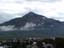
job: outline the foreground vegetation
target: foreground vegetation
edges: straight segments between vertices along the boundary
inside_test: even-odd
[[[40,38],[37,39],[37,38],[29,38],[29,39],[19,39],[19,38],[18,39],[17,38],[14,38],[14,39],[0,39],[0,46],[4,47],[5,46],[6,48],[27,48],[30,45],[31,48],[34,47],[35,44],[38,48],[45,48],[45,46],[46,46],[50,48],[49,46],[51,46],[51,48],[64,48],[64,38],[55,38],[54,40],[53,38],[40,39]],[[48,44],[49,46],[47,46]],[[44,46],[44,45],[46,45]]]

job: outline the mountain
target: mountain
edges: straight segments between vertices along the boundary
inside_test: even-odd
[[[39,36],[41,33],[41,35],[45,33],[45,34],[49,34],[50,36],[54,36],[59,35],[60,36],[64,36],[64,22],[60,22],[60,21],[49,18],[45,17],[46,16],[39,15],[33,12],[29,12],[29,13],[25,15],[22,17],[13,19],[9,21],[5,22],[1,24],[0,25],[0,30],[4,31],[2,30],[6,31],[9,30],[7,31],[16,30],[20,30],[18,29],[23,30],[27,30],[33,32],[38,32]],[[6,30],[6,28],[7,28],[7,29]]]
[[[49,26],[53,25],[57,25],[57,27],[60,23],[61,25],[61,22],[53,19],[47,18],[45,16],[39,15],[35,13],[31,12],[29,12],[29,13],[25,15],[22,17],[13,19],[4,23],[0,24],[0,26],[4,26],[13,25],[17,28],[19,28],[25,26],[27,24],[33,24],[37,26],[41,26],[42,25],[47,26],[51,25]]]
[[[20,27],[24,26],[27,22],[30,23],[31,22],[37,24],[42,23],[44,19],[43,20],[44,16],[38,15],[32,12],[29,12],[29,13],[20,18],[16,18],[6,22],[2,24],[0,24],[0,26],[6,25],[5,26],[11,25],[15,25],[15,27]]]

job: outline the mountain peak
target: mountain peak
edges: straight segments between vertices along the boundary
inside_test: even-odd
[[[31,11],[26,14],[35,14],[37,13]]]
[[[25,21],[26,18],[28,21],[33,20],[31,21],[35,20],[33,21],[40,20],[46,16],[44,16],[40,15],[33,12],[30,12],[26,14],[22,17]]]
[[[31,11],[32,12],[30,12],[23,16],[35,16],[39,15],[35,13]]]

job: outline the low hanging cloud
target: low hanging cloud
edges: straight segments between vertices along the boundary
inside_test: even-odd
[[[16,30],[18,29],[14,28],[14,26],[9,25],[7,26],[0,26],[0,30],[3,31],[11,31]]]
[[[35,24],[31,22],[29,23],[27,22],[24,26],[19,29],[22,30],[33,30],[36,25],[37,24]]]
[[[17,28],[13,28],[16,26],[12,25],[4,26],[0,26],[0,31],[9,31],[20,30],[33,30],[36,25],[36,24],[30,22],[30,23],[27,22],[24,26],[19,29]]]

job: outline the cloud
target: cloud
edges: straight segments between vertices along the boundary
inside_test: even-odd
[[[11,31],[16,30],[18,29],[14,28],[14,26],[9,25],[7,26],[0,26],[0,31]]]
[[[15,3],[13,2],[18,3],[20,3],[28,1],[39,1],[46,2],[50,2],[61,1],[59,0],[0,0],[0,2],[7,3]]]
[[[37,24],[35,24],[31,22],[29,23],[27,22],[24,26],[19,29],[22,30],[33,30],[36,25]]]
[[[47,2],[52,2],[61,1],[59,0],[26,0],[29,1],[36,1]]]
[[[37,24],[35,24],[31,22],[27,22],[24,26],[19,29],[17,28],[13,28],[16,26],[12,25],[4,26],[0,26],[0,31],[9,31],[20,30],[33,30],[36,25]]]

